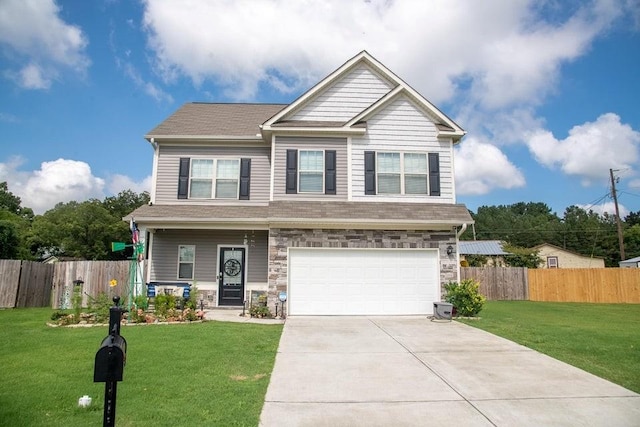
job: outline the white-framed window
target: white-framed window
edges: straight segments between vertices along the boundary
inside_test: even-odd
[[[558,257],[556,256],[548,256],[547,259],[547,267],[550,268],[558,268]]]
[[[237,199],[239,186],[240,174],[240,159],[191,159],[189,194],[189,198],[196,198],[209,199],[213,198],[220,199]]]
[[[428,194],[428,164],[427,153],[378,152],[376,153],[377,173],[377,189],[378,194]]]
[[[324,193],[324,151],[320,150],[299,150],[299,155],[298,180],[299,184],[298,193]]]
[[[195,245],[179,245],[178,250],[178,271],[177,278],[182,279],[193,280],[194,276],[195,258]]]

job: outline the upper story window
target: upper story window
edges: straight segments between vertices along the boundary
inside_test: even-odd
[[[558,257],[556,256],[548,256],[547,259],[547,267],[550,268],[558,268]]]
[[[366,195],[385,194],[412,195],[421,195],[440,196],[440,188],[439,153],[381,152],[365,151],[364,155],[365,191]]]
[[[286,194],[311,193],[334,195],[337,193],[336,185],[337,181],[337,159],[336,150],[305,150],[287,149],[285,161],[286,172],[285,181]]]
[[[324,151],[311,151],[299,150],[299,167],[298,171],[299,177],[299,187],[298,191],[301,193],[322,193],[324,190]]]
[[[240,159],[235,159],[231,160],[225,159],[192,159],[191,163],[190,198],[212,198],[237,199],[238,195],[240,164]]]
[[[426,153],[377,152],[377,182],[378,194],[428,194],[428,166]]]
[[[198,159],[181,158],[180,162],[178,186],[178,199],[249,199],[249,192],[251,159]]]

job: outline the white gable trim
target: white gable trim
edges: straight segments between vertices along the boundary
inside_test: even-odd
[[[426,110],[430,112],[454,131],[440,131],[438,135],[451,137],[457,141],[467,133],[453,121],[395,74],[366,51],[362,51],[348,61],[300,97],[264,123],[261,127],[263,131],[281,131],[282,129],[273,128],[272,125],[298,109],[323,90],[363,61],[383,77],[395,83],[397,87],[392,90],[377,102],[344,125],[346,129],[358,121],[372,114],[400,92],[404,91]]]
[[[364,50],[346,62],[340,67],[305,93],[300,97],[264,123],[262,127],[265,130],[272,130],[271,125],[286,116],[306,102],[351,69],[365,58],[373,63],[371,60],[376,61],[365,51]]]

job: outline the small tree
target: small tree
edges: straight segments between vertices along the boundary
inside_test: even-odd
[[[505,265],[512,267],[517,267],[538,268],[543,261],[543,259],[539,257],[539,251],[532,249],[523,248],[509,245],[505,245],[504,250],[511,253],[505,257]]]
[[[450,282],[444,286],[446,293],[445,300],[454,306],[458,315],[471,317],[476,315],[481,311],[486,300],[484,296],[479,293],[479,283],[472,279],[465,279],[459,283],[455,282]]]

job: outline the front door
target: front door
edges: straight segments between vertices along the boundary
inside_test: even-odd
[[[219,306],[243,306],[245,267],[245,248],[221,247],[220,249],[219,270],[218,274],[219,282]]]

